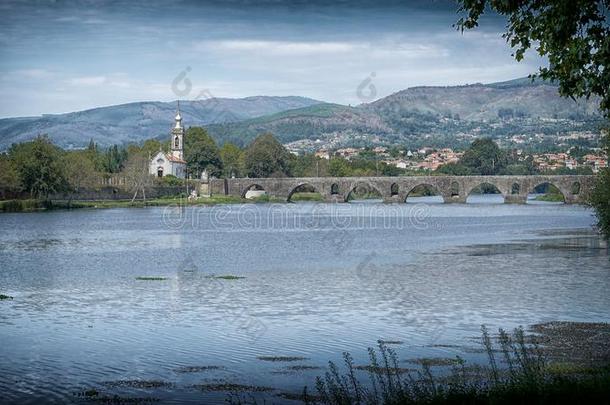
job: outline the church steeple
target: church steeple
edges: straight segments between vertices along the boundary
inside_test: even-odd
[[[171,147],[171,151],[173,156],[182,160],[184,159],[183,146],[184,137],[185,131],[182,125],[182,118],[180,112],[179,99],[177,102],[177,111],[175,117],[175,125],[172,130]]]
[[[182,118],[180,112],[179,99],[177,102],[177,112],[175,118],[175,127],[176,129],[180,129],[181,128],[181,124]]]

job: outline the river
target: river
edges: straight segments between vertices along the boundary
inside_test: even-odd
[[[109,395],[158,398],[163,403],[223,403],[227,392],[201,390],[200,384],[238,384],[275,390],[259,393],[271,403],[283,403],[280,392],[298,393],[306,385],[313,390],[316,375],[322,375],[329,360],[340,361],[342,352],[350,351],[358,364],[367,364],[367,348],[381,340],[393,341],[401,359],[461,356],[476,363],[478,354],[461,347],[478,336],[481,324],[509,328],[555,320],[610,321],[610,268],[606,244],[591,230],[596,220],[591,210],[580,206],[546,204],[511,205],[497,204],[493,196],[482,196],[472,204],[454,205],[432,204],[424,197],[419,203],[395,205],[367,202],[344,204],[251,204],[208,207],[83,210],[0,215],[0,292],[14,298],[0,301],[0,390],[6,402],[52,403],[79,402],[83,391],[92,388]],[[137,277],[161,277],[165,280],[142,280]]]

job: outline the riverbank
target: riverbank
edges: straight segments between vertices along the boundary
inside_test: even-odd
[[[330,361],[328,372],[316,379],[316,393],[308,397],[306,389],[300,399],[307,404],[311,402],[334,405],[369,403],[380,404],[412,404],[449,403],[492,404],[531,403],[541,404],[610,403],[610,323],[551,322],[531,326],[527,332],[518,327],[511,333],[500,329],[497,335],[493,335],[483,326],[480,341],[488,361],[486,365],[467,364],[460,356],[453,359],[418,359],[422,369],[413,371],[399,367],[397,351],[380,341],[377,348],[369,348],[370,364],[364,367],[354,365],[352,357],[344,352],[344,370]],[[368,380],[360,377],[356,370],[368,370]],[[450,369],[445,372],[439,371],[439,365]]]
[[[104,200],[82,201],[48,200],[38,200],[34,199],[20,200],[10,200],[0,201],[0,212],[32,212],[56,210],[66,210],[87,208],[92,209],[125,208],[137,208],[161,206],[171,206],[175,205],[186,206],[211,205],[224,204],[237,204],[263,202],[275,202],[275,200],[269,198],[247,199],[238,198],[230,196],[214,196],[206,198],[200,198],[196,200],[188,200],[181,197],[161,198],[131,201],[132,200]]]
[[[266,194],[259,197],[249,199],[230,196],[216,195],[208,197],[201,197],[195,200],[189,200],[180,196],[148,199],[144,201],[140,199],[134,201],[128,200],[101,200],[81,201],[24,199],[20,200],[6,200],[0,201],[0,212],[31,212],[55,210],[63,210],[87,208],[92,209],[123,208],[137,208],[161,206],[171,206],[175,205],[186,206],[200,206],[226,204],[269,203],[285,203],[284,200]],[[291,196],[291,202],[323,202],[322,196],[318,193],[302,192],[304,193],[296,193]]]

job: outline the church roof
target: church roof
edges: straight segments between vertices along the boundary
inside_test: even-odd
[[[181,163],[186,164],[187,162],[182,159],[176,157],[170,154],[166,154],[166,158],[170,161],[176,163]]]

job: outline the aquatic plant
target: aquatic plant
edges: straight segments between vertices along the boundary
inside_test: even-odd
[[[13,297],[12,296],[4,295],[5,294],[0,294],[0,300],[4,300],[11,299],[12,301]]]
[[[209,275],[211,276],[207,276],[207,278],[219,279],[226,280],[235,280],[242,279],[246,278],[244,276],[226,275],[218,275],[220,276],[213,275]]]
[[[310,360],[309,359],[305,357],[295,356],[257,356],[257,359],[262,361],[279,362],[292,362],[297,361]]]
[[[151,276],[139,276],[135,278],[137,279],[135,280],[148,281],[163,281],[169,279],[165,277]]]
[[[179,373],[196,373],[205,371],[218,370],[224,369],[224,367],[220,366],[210,365],[212,366],[185,366],[174,369],[174,372]]]
[[[500,328],[498,338],[493,339],[483,325],[481,342],[488,356],[488,367],[478,367],[473,374],[460,357],[450,362],[425,359],[416,360],[422,370],[407,372],[398,366],[398,359],[395,351],[380,341],[377,349],[369,348],[369,366],[354,366],[352,356],[347,352],[343,354],[345,371],[341,374],[337,365],[330,361],[327,373],[316,378],[316,388],[319,395],[316,402],[333,405],[462,403],[483,404],[493,403],[504,404],[521,402],[536,403],[601,403],[610,399],[610,365],[600,369],[576,369],[577,374],[559,374],[548,363],[544,353],[532,339],[526,339],[522,328],[516,328],[511,335]],[[449,377],[435,376],[431,371],[431,366],[446,366],[453,362]],[[365,370],[368,374],[368,384],[357,378],[356,370]]]

